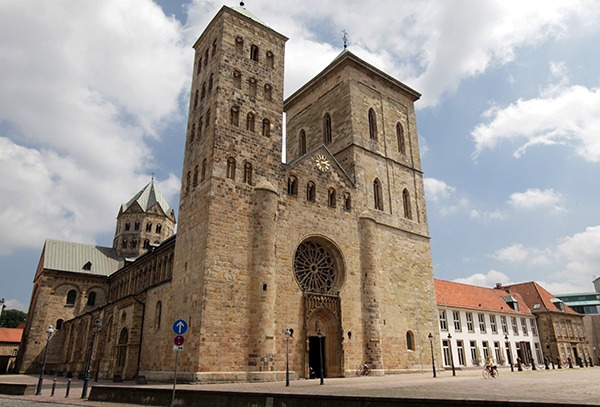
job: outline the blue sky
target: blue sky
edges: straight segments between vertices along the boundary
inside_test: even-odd
[[[349,32],[349,50],[424,94],[416,104],[435,277],[487,286],[536,280],[553,293],[592,291],[600,258],[600,187],[600,70],[597,63],[600,52],[600,3],[596,1],[480,1],[317,0],[291,1],[248,0],[245,7],[287,38],[285,95],[289,95],[325,67],[342,50],[342,30]],[[111,246],[118,206],[134,195],[155,174],[161,191],[177,209],[193,52],[190,47],[223,3],[235,7],[239,2],[151,0],[43,1],[0,2],[0,169],[5,176],[0,178],[0,294],[11,308],[26,309],[44,239],[49,238]]]

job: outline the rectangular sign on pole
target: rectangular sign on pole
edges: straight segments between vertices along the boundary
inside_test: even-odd
[[[179,346],[177,345],[173,345],[173,351],[178,352],[180,352],[184,350],[184,346],[183,345]]]

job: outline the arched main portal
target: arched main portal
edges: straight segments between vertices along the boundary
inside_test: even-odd
[[[344,262],[339,249],[330,241],[322,237],[309,237],[299,244],[294,257],[294,274],[297,282],[303,291],[304,299],[304,332],[306,341],[305,356],[305,377],[313,376],[319,378],[321,366],[325,377],[342,377],[344,373],[342,338],[341,307],[339,292],[343,285],[345,276]]]

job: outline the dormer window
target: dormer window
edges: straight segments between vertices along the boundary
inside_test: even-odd
[[[82,269],[88,271],[90,271],[92,267],[92,263],[89,261],[83,265]]]
[[[565,308],[564,304],[560,299],[556,298],[552,298],[551,301],[555,306],[556,308],[562,312],[565,312]]]
[[[511,295],[507,295],[509,296],[504,296],[502,297],[505,302],[514,310],[518,312],[519,310],[518,301]]]

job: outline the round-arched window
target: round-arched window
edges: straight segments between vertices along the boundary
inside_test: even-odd
[[[326,294],[332,294],[339,289],[341,277],[337,270],[336,259],[328,249],[315,241],[305,241],[299,245],[296,251],[294,261],[294,269],[295,277],[300,287],[306,292]]]

